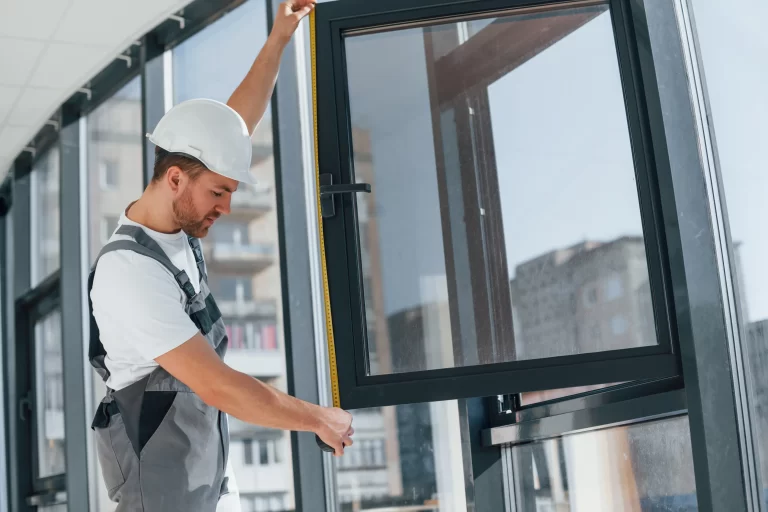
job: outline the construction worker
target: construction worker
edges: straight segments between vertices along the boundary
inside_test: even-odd
[[[283,51],[302,19],[314,8],[314,0],[288,0],[281,5],[267,41],[246,76],[226,104],[208,99],[186,101],[169,110],[149,137],[156,154],[153,179],[140,198],[127,206],[116,230],[92,266],[88,283],[91,335],[88,358],[108,387],[92,423],[102,474],[110,499],[118,503],[117,511],[145,512],[240,511],[239,497],[228,460],[228,414],[248,423],[276,429],[313,432],[339,456],[352,444],[352,416],[344,410],[303,402],[228,366],[222,360],[229,344],[221,314],[209,289],[200,241],[219,217],[230,213],[231,196],[241,181],[252,185],[250,137],[269,104]]]

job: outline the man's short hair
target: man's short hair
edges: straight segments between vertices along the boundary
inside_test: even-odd
[[[177,166],[190,177],[191,180],[195,180],[201,173],[207,169],[199,160],[183,155],[169,152],[157,146],[155,148],[155,161],[152,181],[155,182],[161,180],[169,168],[173,166]]]

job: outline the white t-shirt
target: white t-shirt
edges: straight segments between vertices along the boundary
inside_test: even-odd
[[[107,353],[105,362],[110,374],[106,385],[115,390],[120,390],[148,375],[159,365],[153,360],[177,347],[193,337],[199,330],[183,309],[187,298],[170,271],[155,260],[130,250],[120,250],[107,253],[99,260],[90,296],[93,304],[93,314],[99,328],[101,341]],[[196,291],[199,291],[199,275],[194,256],[185,233],[167,234],[154,231],[129,220],[124,213],[117,224],[138,225],[160,246],[176,267],[186,272]],[[126,236],[113,234],[109,241],[131,238]]]

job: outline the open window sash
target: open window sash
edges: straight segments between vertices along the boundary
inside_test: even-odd
[[[647,34],[638,5],[625,0],[564,2],[504,0],[407,0],[378,3],[343,0],[319,4],[311,18],[314,103],[321,238],[332,387],[336,406],[359,408],[671,377],[681,374],[673,322],[668,243],[677,236],[674,223],[665,223],[654,161],[661,153],[652,147],[654,130],[644,97],[656,80],[641,63]]]

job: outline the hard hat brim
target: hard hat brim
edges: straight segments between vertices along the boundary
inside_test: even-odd
[[[159,144],[154,139],[152,133],[146,133],[146,138],[155,145],[159,147],[170,154],[178,155],[195,160],[205,167],[207,170],[228,178],[250,185],[255,185],[259,184],[258,180],[247,170],[236,173],[225,173],[215,170],[212,166],[205,162],[203,158],[181,151],[170,151]]]

